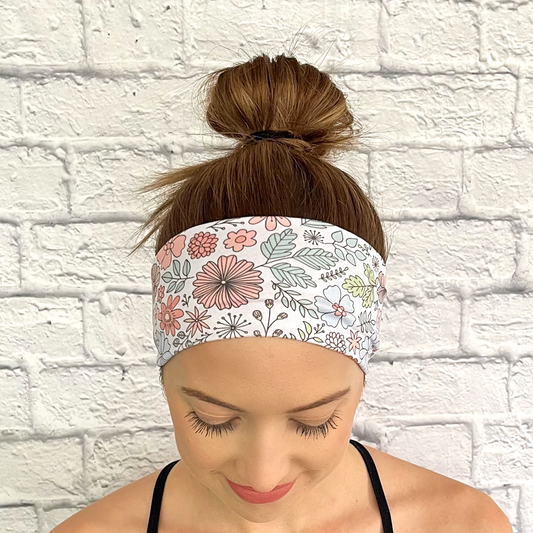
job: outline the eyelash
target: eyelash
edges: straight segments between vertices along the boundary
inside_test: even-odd
[[[231,420],[222,424],[213,425],[205,422],[197,416],[196,411],[190,411],[185,417],[191,417],[193,429],[194,428],[196,433],[201,433],[205,430],[207,436],[215,434],[218,436],[222,436],[223,431],[227,433],[234,430]],[[336,430],[335,419],[339,419],[336,411],[326,422],[318,426],[311,426],[295,421],[297,425],[301,435],[307,438],[311,436],[316,436],[321,434],[325,438],[329,431],[330,427]]]

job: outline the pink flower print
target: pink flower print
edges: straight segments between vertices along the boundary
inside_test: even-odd
[[[378,276],[378,279],[380,287],[378,287],[378,298],[380,303],[384,303],[383,302],[387,295],[387,289],[385,288],[387,276],[382,273],[384,272],[380,272]]]
[[[360,347],[360,343],[358,342],[362,340],[362,338],[357,335],[359,332],[358,330],[355,334],[353,330],[350,330],[349,343],[349,351],[352,351],[354,354]]]
[[[163,302],[161,305],[161,311],[157,317],[160,322],[161,329],[165,331],[168,336],[170,331],[173,337],[176,333],[176,329],[180,329],[181,327],[177,319],[184,315],[183,311],[179,309],[174,309],[180,299],[179,295],[174,298],[169,294],[166,306]]]
[[[202,268],[202,272],[198,273],[193,285],[197,287],[193,292],[194,297],[207,308],[217,305],[219,310],[228,309],[246,304],[248,299],[257,299],[259,294],[263,290],[260,285],[264,281],[260,276],[260,272],[252,269],[255,264],[246,260],[237,261],[235,254],[230,256],[220,256],[216,264],[212,261],[207,262]]]
[[[272,231],[276,229],[278,221],[282,226],[288,227],[291,225],[290,221],[286,217],[280,216],[270,216],[266,217],[254,216],[249,221],[250,224],[257,224],[266,219],[265,226],[267,230]]]
[[[229,232],[228,237],[224,242],[225,248],[231,248],[235,252],[240,252],[244,247],[248,247],[256,245],[257,241],[253,238],[258,233],[254,230],[248,231],[246,229],[242,229],[237,232]]]
[[[160,268],[158,264],[155,262],[152,266],[151,272],[152,286],[152,292],[155,293],[160,280]]]
[[[188,252],[191,258],[195,259],[205,257],[211,255],[215,251],[218,238],[215,234],[207,232],[197,232],[190,240],[188,247]]]
[[[338,332],[334,332],[327,333],[326,338],[325,346],[329,349],[342,353],[345,353],[345,340],[343,336]]]
[[[187,331],[193,330],[191,336],[195,335],[197,330],[200,330],[200,332],[203,332],[203,328],[207,328],[209,327],[203,320],[211,317],[211,315],[206,315],[206,311],[203,311],[200,315],[197,308],[195,305],[195,310],[194,314],[188,311],[185,312],[192,318],[188,319],[184,319],[184,322],[191,323],[187,328]]]
[[[382,318],[382,310],[379,310],[376,319],[377,323],[376,325],[378,330],[380,330]]]
[[[157,297],[158,302],[162,302],[165,292],[165,286],[161,285],[158,290],[158,299]]]
[[[157,259],[161,265],[161,269],[165,269],[169,267],[172,261],[173,256],[175,257],[179,257],[185,245],[185,235],[178,235],[164,245],[161,249],[157,254]]]

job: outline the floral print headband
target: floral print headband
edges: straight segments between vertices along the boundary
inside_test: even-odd
[[[153,337],[158,352],[157,365],[163,366],[175,355],[188,347],[205,342],[248,336],[278,337],[313,343],[343,354],[355,360],[366,375],[369,360],[378,349],[383,302],[386,297],[386,266],[380,254],[362,238],[344,229],[326,222],[302,218],[275,216],[247,216],[206,223],[189,228],[166,242],[157,253],[152,267]]]

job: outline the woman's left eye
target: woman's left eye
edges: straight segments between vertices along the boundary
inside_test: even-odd
[[[222,432],[228,433],[234,430],[231,420],[224,423],[215,425],[206,423],[198,417],[195,411],[190,411],[185,417],[190,417],[192,426],[196,433],[206,432],[206,436],[213,435],[222,436]],[[325,438],[328,433],[330,428],[336,429],[335,420],[341,418],[337,416],[337,412],[335,412],[326,422],[318,426],[312,426],[295,421],[299,433],[307,438],[314,436],[321,435]]]

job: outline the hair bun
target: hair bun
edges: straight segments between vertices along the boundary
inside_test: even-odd
[[[286,144],[312,152],[317,156],[323,156],[332,150],[350,150],[359,144],[361,126],[350,111],[344,95],[328,75],[315,67],[283,54],[270,58],[264,53],[246,62],[222,69],[211,74],[204,83],[207,96],[206,120],[211,128],[222,135],[239,140],[244,145],[255,144],[256,140],[288,138]],[[276,136],[254,138],[250,132],[262,132],[266,131],[276,132]],[[281,143],[261,143],[272,148]],[[287,131],[294,136],[280,134]]]

